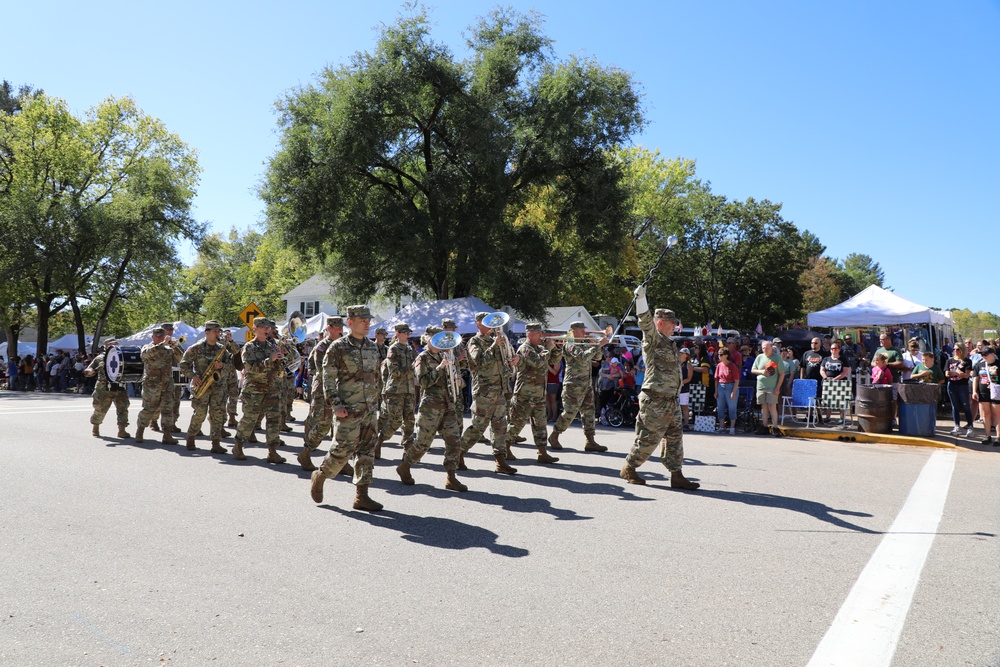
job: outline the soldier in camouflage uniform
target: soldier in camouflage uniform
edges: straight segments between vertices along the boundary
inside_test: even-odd
[[[278,382],[280,374],[284,372],[283,354],[274,341],[267,338],[272,324],[266,317],[258,317],[254,319],[254,338],[243,347],[242,358],[245,369],[244,385],[241,397],[243,415],[238,426],[232,453],[236,460],[247,460],[242,448],[262,414],[266,419],[266,442],[268,449],[267,463],[282,464],[286,460],[275,451],[279,443],[278,430],[280,420]]]
[[[471,386],[471,375],[470,377],[466,342],[463,341],[453,352],[457,368],[463,381],[463,387],[467,388]],[[441,330],[457,333],[457,324],[455,320],[450,318],[442,318]],[[466,406],[465,395],[463,392],[463,399],[461,407],[459,411],[459,423],[463,425],[465,408]]]
[[[172,414],[175,395],[173,383],[172,369],[180,360],[181,354],[174,339],[167,340],[164,327],[157,327],[152,330],[152,342],[143,347],[140,354],[144,367],[142,382],[142,409],[138,418],[135,439],[137,443],[143,443],[143,431],[158,412],[165,416]],[[161,441],[165,444],[179,444],[172,436],[170,430],[163,428]]]
[[[509,364],[505,362],[501,347],[504,343],[501,339],[504,334],[483,326],[482,321],[489,313],[481,312],[475,316],[479,332],[467,342],[468,358],[473,384],[472,422],[463,435],[463,454],[459,469],[464,469],[464,455],[482,436],[487,426],[491,427],[493,439],[492,443],[496,472],[512,475],[517,471],[506,463],[506,438],[509,385],[512,369],[519,361],[517,354],[511,357]]]
[[[126,438],[130,437],[125,429],[129,423],[128,412],[130,403],[125,385],[108,381],[105,362],[107,350],[118,345],[118,340],[110,339],[105,342],[105,351],[95,357],[84,371],[85,376],[98,375],[93,394],[93,402],[94,412],[90,420],[93,427],[93,437],[100,437],[99,427],[113,403],[116,408],[119,438]]]
[[[180,433],[181,429],[177,425],[181,400],[182,388],[179,384],[173,387],[174,398],[171,411],[167,413],[160,412],[160,424],[164,433]],[[177,367],[185,350],[181,341],[173,339],[174,328],[172,322],[165,322],[160,326],[164,327],[167,342],[173,340],[175,345],[175,361],[174,366]]]
[[[414,368],[415,354],[408,342],[409,336],[412,331],[406,322],[395,325],[395,336],[393,344],[388,349],[386,358],[383,362],[384,371],[383,375],[384,385],[382,399],[383,408],[379,416],[379,435],[374,458],[380,458],[382,443],[388,438],[402,425],[402,437],[401,444],[404,450],[413,444],[414,432],[415,385]]]
[[[309,377],[311,385],[310,394],[310,410],[304,425],[303,449],[298,456],[298,460],[303,470],[310,471],[318,470],[311,461],[311,453],[319,447],[325,437],[330,433],[333,419],[333,407],[326,401],[323,384],[323,365],[330,345],[343,336],[343,320],[341,316],[327,317],[326,335],[312,350],[307,360]],[[347,462],[338,474],[354,476],[353,469]]]
[[[396,470],[403,484],[412,486],[415,482],[411,473],[411,467],[420,461],[429,448],[436,433],[440,433],[445,442],[444,467],[447,474],[445,489],[463,492],[469,489],[455,477],[462,450],[461,410],[463,405],[460,381],[456,386],[458,396],[454,395],[449,373],[454,371],[452,357],[435,347],[427,339],[424,350],[417,356],[415,364],[415,376],[422,390],[417,425],[417,436],[413,444],[405,448],[402,461]]]
[[[378,436],[377,409],[381,391],[378,350],[374,342],[367,338],[372,315],[366,305],[348,307],[349,335],[334,341],[328,349],[323,365],[323,389],[327,403],[332,407],[337,421],[336,446],[330,449],[319,470],[312,472],[310,495],[316,503],[322,502],[324,481],[338,473],[353,454],[356,458],[354,481],[357,488],[353,508],[368,511],[380,511],[383,506],[370,498],[368,490],[371,483],[374,463],[374,451]]]
[[[595,406],[591,370],[593,361],[602,359],[602,347],[608,343],[608,339],[604,336],[596,345],[584,343],[568,342],[564,345],[563,352],[565,367],[562,395],[563,411],[555,423],[549,439],[550,446],[554,449],[562,449],[558,436],[566,430],[579,413],[586,440],[585,451],[605,452],[608,448],[595,442]],[[570,332],[573,338],[584,338],[585,323],[577,321],[570,324]]]
[[[655,316],[651,315],[645,294],[645,286],[641,285],[636,291],[636,310],[640,327],[643,332],[642,355],[646,365],[646,373],[641,390],[639,412],[636,423],[636,438],[619,475],[628,482],[641,485],[647,483],[635,470],[648,459],[657,445],[661,445],[661,461],[671,473],[671,487],[695,491],[700,485],[685,478],[681,471],[683,461],[682,416],[678,398],[681,384],[677,345],[670,339],[679,320],[670,309],[656,309]]]
[[[224,366],[222,382],[225,388],[227,412],[229,416],[227,426],[234,428],[238,427],[237,414],[237,409],[239,398],[239,382],[238,373],[242,368],[242,346],[233,340],[231,333],[227,330],[223,330],[223,340],[232,361]],[[227,432],[223,431],[223,437],[228,436]]]
[[[548,454],[546,450],[546,394],[547,372],[549,364],[558,363],[562,356],[562,350],[555,347],[555,342],[548,338],[542,346],[542,325],[536,322],[526,325],[527,340],[519,347],[517,353],[521,360],[516,369],[514,392],[510,409],[510,423],[508,428],[506,446],[509,459],[511,447],[522,428],[530,420],[533,435],[540,463],[555,463],[559,459]]]
[[[388,355],[388,345],[386,345],[385,341],[387,337],[387,330],[383,327],[378,327],[375,331],[375,343],[378,349],[380,363],[386,359]]]
[[[196,450],[195,440],[207,415],[210,420],[211,452],[223,454],[228,452],[220,443],[225,419],[225,387],[222,380],[225,367],[233,364],[224,344],[219,341],[221,326],[217,321],[211,320],[205,323],[205,338],[188,348],[183,355],[180,365],[182,375],[190,380],[194,388],[192,395],[193,414],[187,431],[186,446],[188,450]],[[194,394],[206,382],[212,383],[200,398],[195,398]]]
[[[277,379],[279,418],[279,432],[292,432],[291,428],[287,423],[290,417],[291,402],[294,398],[294,373],[287,370],[283,363],[283,368]],[[282,352],[284,361],[291,360],[296,353],[287,339],[280,335],[279,329],[273,320],[269,320],[270,326],[269,339],[275,343]]]

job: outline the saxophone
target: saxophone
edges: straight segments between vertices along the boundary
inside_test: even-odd
[[[220,372],[217,370],[213,370],[207,378],[203,378],[201,384],[197,387],[192,395],[193,399],[201,399],[208,390],[220,377]],[[226,351],[226,345],[222,345],[222,348],[209,364],[207,369],[213,369],[214,365],[221,360]]]

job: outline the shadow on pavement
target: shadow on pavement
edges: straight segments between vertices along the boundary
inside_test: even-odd
[[[696,495],[754,506],[783,509],[808,515],[826,523],[855,532],[877,535],[884,532],[869,529],[851,523],[834,515],[841,515],[859,517],[872,517],[872,514],[847,510],[835,509],[822,503],[796,498],[751,492],[734,492],[709,489],[702,489],[692,493]]]
[[[475,548],[484,548],[497,555],[513,558],[527,557],[530,552],[526,549],[497,543],[498,535],[484,528],[445,518],[413,516],[385,510],[377,513],[350,511],[329,505],[320,505],[321,508],[336,512],[348,518],[368,523],[373,526],[398,531],[403,539],[415,543],[442,549],[461,550]]]

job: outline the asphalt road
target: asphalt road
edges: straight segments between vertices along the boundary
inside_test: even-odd
[[[524,445],[514,478],[495,475],[486,444],[470,452],[466,494],[444,491],[440,439],[414,473],[417,485],[404,488],[393,471],[401,450],[388,444],[371,492],[387,509],[375,515],[352,510],[353,486],[342,477],[326,483],[326,502],[318,507],[310,499],[308,477],[293,461],[301,445],[301,421],[285,436],[288,465],[268,465],[263,446],[250,446],[246,463],[208,454],[204,438],[194,453],[149,439],[142,445],[115,439],[112,409],[99,440],[90,436],[88,396],[0,395],[0,458],[2,462],[0,555],[0,665],[53,665],[808,665],[871,560],[905,506],[915,483],[937,450],[749,436],[687,435],[685,473],[703,483],[699,492],[673,491],[657,458],[640,468],[649,486],[628,486],[617,475],[632,438],[629,430],[601,429],[597,438],[612,449],[606,454],[585,453],[579,427],[566,432],[557,466],[539,466]],[[1000,449],[958,449],[937,531],[917,531],[932,542],[917,583],[888,663],[897,667],[1000,666]],[[836,664],[861,665],[870,657],[847,653]],[[182,429],[192,413],[186,401],[181,408]],[[307,407],[297,402],[295,416],[303,420]]]

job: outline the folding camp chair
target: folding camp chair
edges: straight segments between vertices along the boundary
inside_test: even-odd
[[[787,411],[795,421],[795,410],[806,409],[805,426],[815,426],[818,415],[818,410],[816,398],[818,383],[816,379],[794,379],[792,385],[792,395],[782,397],[782,405],[780,423],[783,427]]]

